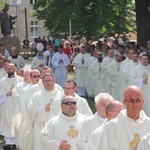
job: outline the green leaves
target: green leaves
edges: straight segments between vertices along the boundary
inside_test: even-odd
[[[53,36],[57,36],[61,32],[65,33],[66,35],[69,34],[69,22],[71,18],[72,26],[72,33],[75,34],[77,33],[82,35],[89,36],[87,37],[93,36],[104,31],[104,27],[106,29],[105,32],[106,34],[112,31],[112,30],[118,33],[125,31],[128,31],[130,19],[134,17],[133,9],[131,3],[132,5],[132,0],[56,0],[37,0],[35,4],[34,3],[34,8],[35,12],[31,14],[34,15],[40,20],[44,20],[45,26],[50,32]]]

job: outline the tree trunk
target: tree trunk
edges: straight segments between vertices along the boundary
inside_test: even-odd
[[[141,44],[141,45],[145,47],[146,45],[146,43],[149,39],[150,41],[150,10],[148,10],[148,7],[150,7],[150,0],[135,0],[136,13],[136,17],[137,31],[137,39]]]

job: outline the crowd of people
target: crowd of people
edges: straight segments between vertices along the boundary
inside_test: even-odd
[[[73,38],[69,39],[55,39],[55,44],[49,43],[45,45],[41,42],[36,43],[36,56],[33,57],[30,70],[24,70],[25,63],[23,58],[20,55],[15,46],[11,48],[11,56],[5,48],[4,43],[0,43],[0,134],[4,136],[5,141],[4,150],[64,150],[108,150],[145,150],[150,149],[149,138],[150,131],[149,127],[150,123],[150,93],[150,70],[149,63],[150,41],[147,41],[147,47],[143,48],[139,43],[129,42],[127,38],[123,37],[113,38],[115,37],[101,38],[97,43],[92,36],[88,42],[85,37],[78,41]],[[94,97],[96,111],[94,115],[86,99],[88,97]],[[73,65],[75,73],[75,79],[67,79],[68,72]]]

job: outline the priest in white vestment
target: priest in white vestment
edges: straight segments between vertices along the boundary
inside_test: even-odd
[[[117,86],[118,86],[119,70],[122,59],[121,57],[123,56],[120,54],[116,54],[115,56],[115,60],[112,61],[108,67],[108,73],[107,71],[108,77],[108,82],[109,80],[107,87],[109,93],[114,99],[118,100],[118,94],[119,92]]]
[[[86,146],[86,150],[96,150],[98,147],[99,143],[101,139],[102,133],[106,125],[106,123],[112,119],[117,117],[120,112],[123,108],[123,104],[121,102],[117,101],[109,101],[106,105],[106,109],[105,107],[106,112],[106,116],[107,118],[102,125],[94,130],[91,135],[90,134],[89,140]]]
[[[109,49],[107,53],[107,57],[104,58],[101,65],[101,92],[104,92],[108,93],[109,92],[107,88],[107,86],[109,83],[108,76],[107,75],[108,67],[110,64],[114,59],[114,50],[110,49]]]
[[[131,86],[131,73],[134,68],[139,64],[139,60],[138,62],[139,57],[137,53],[135,51],[132,56],[132,60],[126,64],[124,68],[123,69],[124,79],[122,83],[123,84],[125,84],[124,87],[128,88],[126,87]]]
[[[20,94],[20,100],[23,107],[25,106],[26,107],[27,106],[32,95],[31,88],[33,85],[38,84],[38,83],[40,79],[40,72],[37,70],[35,69],[31,71],[30,75],[31,79],[31,83],[27,86],[23,88]]]
[[[123,103],[125,104],[126,108],[126,110],[122,110],[119,114],[117,118],[110,120],[106,125],[106,130],[102,133],[102,137],[98,147],[98,149],[106,150],[107,149],[113,150],[111,149],[118,150],[136,150],[140,141],[142,138],[144,136],[150,132],[150,127],[149,129],[150,122],[150,118],[146,116],[146,115],[142,109],[142,106],[144,102],[141,89],[135,86],[131,86],[127,88],[126,89],[124,93],[124,98]]]
[[[19,147],[23,150],[30,149],[32,149],[33,144],[31,141],[29,144],[29,140],[30,142],[32,138],[32,123],[29,115],[27,110],[27,106],[29,103],[29,101],[32,96],[31,89],[32,85],[34,85],[38,83],[40,79],[40,73],[39,71],[35,69],[36,70],[32,70],[30,74],[31,82],[29,85],[23,88],[19,96],[20,104],[21,104],[20,108],[20,112],[13,117],[13,121],[15,125],[17,128],[16,142]],[[17,122],[15,121],[16,119],[17,121]],[[16,124],[17,123],[19,124]],[[23,141],[25,142],[22,142]]]
[[[81,46],[80,51],[82,52],[78,54],[75,58],[73,62],[73,63],[75,67],[75,71],[76,71],[75,75],[78,87],[77,94],[78,92],[79,96],[81,96],[86,97],[87,95],[86,86],[86,82],[87,72],[89,64],[89,60],[91,59],[91,55],[87,53],[86,52],[86,48],[85,46]]]
[[[64,84],[67,78],[67,67],[70,63],[70,61],[68,57],[63,51],[63,45],[60,45],[58,49],[59,51],[56,53],[55,54],[52,59],[52,64],[54,68],[55,71],[54,72],[55,77],[57,85],[58,83],[63,89],[64,85]]]
[[[31,89],[31,93],[32,95],[38,91],[39,91],[43,88],[42,77],[45,73],[52,73],[53,75],[52,69],[51,68],[47,66],[43,66],[40,71],[40,78],[41,78],[37,84],[32,85],[30,91]],[[59,85],[55,83],[55,87],[63,93],[63,88]]]
[[[15,104],[13,105],[15,105],[14,110],[13,116],[14,118],[12,118],[12,120],[16,117],[15,116],[22,111],[21,108],[20,94],[21,94],[23,88],[27,86],[31,83],[31,75],[30,77],[31,70],[27,70],[29,71],[25,71],[23,76],[23,80],[25,81],[18,83],[12,91],[12,97],[14,101]],[[14,124],[18,123],[16,122],[18,121],[14,120]]]
[[[62,99],[63,95],[60,91],[57,90],[57,88],[54,88],[54,84],[55,82],[53,74],[47,73],[45,74],[44,74],[42,78],[43,88],[39,91],[34,94],[31,98],[28,107],[29,115],[33,122],[33,126],[34,142],[34,150],[41,150],[40,145],[40,133],[46,122],[52,117],[51,112],[51,104],[57,99]]]
[[[141,58],[141,63],[135,67],[132,71],[131,76],[131,81],[132,85],[135,85],[139,87],[142,91],[144,100],[143,109],[145,113],[149,116],[150,116],[150,96],[148,82],[148,77],[150,73],[150,67],[148,61],[149,63],[149,56],[147,54],[143,54]]]
[[[90,66],[91,74],[91,86],[94,92],[94,96],[95,96],[99,93],[101,92],[101,87],[102,87],[101,83],[102,85],[101,76],[101,66],[103,58],[102,57],[102,52],[98,51],[100,52],[97,52],[98,57],[96,58],[98,59],[94,60]]]
[[[14,139],[12,139],[13,135],[12,136],[10,129],[11,131],[11,127],[12,123],[11,120],[14,109],[14,103],[12,99],[12,91],[15,86],[20,82],[23,82],[23,78],[19,76],[16,75],[15,70],[16,69],[14,65],[15,64],[9,63],[6,69],[7,75],[0,80],[0,125],[1,135],[4,135],[6,137],[5,140],[5,144],[8,145],[14,144]]]
[[[129,49],[127,52],[127,55],[125,60],[121,63],[119,71],[118,88],[119,91],[118,96],[118,100],[122,101],[123,99],[123,94],[126,87],[123,86],[125,85],[121,83],[124,81],[123,67],[124,69],[125,65],[131,61],[133,53],[134,52],[133,49]]]
[[[45,126],[41,132],[41,149],[46,150],[55,150],[64,149],[73,150],[77,150],[77,148],[76,144],[79,132],[81,128],[82,123],[86,118],[86,116],[82,114],[80,114],[77,110],[76,102],[74,98],[74,97],[68,95],[63,98],[61,104],[61,110],[59,114],[48,121]]]
[[[97,59],[97,50],[94,50],[93,55],[94,56],[90,58],[89,63],[88,70],[87,71],[86,84],[86,90],[89,98],[90,97],[94,97],[94,89],[92,85],[91,86],[92,82],[92,78],[91,80],[92,76],[92,75],[91,71],[92,73],[90,65],[91,66],[93,62],[93,61]]]
[[[77,85],[76,81],[71,79],[67,79],[64,86],[64,95],[70,95],[74,97],[77,103],[77,108],[78,112],[83,114],[89,117],[93,115],[92,111],[89,106],[89,105],[86,99],[81,97],[76,93],[77,89]],[[61,106],[61,99],[59,99],[55,101],[52,104],[52,110],[53,116],[58,115],[58,114],[61,109],[60,104]]]
[[[23,58],[21,58],[23,57],[17,54],[18,53],[16,47],[12,47],[11,52],[12,55],[8,57],[8,60],[10,60],[10,62],[14,64],[16,67],[16,68],[20,69],[18,68],[23,68],[25,66],[25,62]]]
[[[36,46],[37,52],[36,56],[33,58],[31,65],[31,69],[36,69],[40,71],[40,70],[45,64],[45,58],[43,54],[43,51],[44,47],[42,43],[38,43]]]
[[[106,119],[106,114],[105,109],[106,103],[114,99],[109,94],[105,93],[102,93],[98,94],[95,98],[95,105],[97,112],[92,116],[84,121],[81,127],[81,130],[80,130],[78,139],[77,144],[78,150],[85,150],[86,146],[87,143],[92,132],[97,128],[103,124]]]

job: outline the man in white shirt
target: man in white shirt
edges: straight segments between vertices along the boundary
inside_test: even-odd
[[[99,127],[94,130],[90,136],[89,140],[86,146],[86,150],[96,150],[98,147],[98,145],[101,139],[102,133],[105,127],[106,123],[112,119],[117,117],[120,112],[123,108],[123,104],[121,102],[117,101],[109,101],[106,105],[105,112],[106,110],[106,115],[107,119],[105,121],[102,125],[102,126]]]
[[[16,68],[20,69],[18,68],[23,68],[25,66],[25,62],[23,58],[21,58],[23,57],[19,55],[17,51],[17,48],[16,47],[12,47],[11,52],[12,55],[8,57],[8,60],[10,60],[12,64],[13,63],[16,67]]]
[[[78,113],[77,110],[76,102],[74,98],[74,97],[68,95],[63,98],[61,102],[61,110],[59,114],[48,121],[45,126],[41,132],[41,149],[46,150],[60,150],[58,149],[64,150],[68,150],[72,149],[73,150],[77,150],[76,142],[78,137],[79,132],[82,122],[87,118],[82,114]]]
[[[132,56],[132,60],[125,65],[123,69],[124,80],[121,82],[124,82],[125,86],[123,87],[126,87],[127,89],[127,87],[132,85],[131,80],[131,75],[132,71],[139,63],[138,58],[139,60],[139,54],[138,56],[137,52],[134,52]]]
[[[76,81],[71,79],[67,79],[64,86],[64,95],[70,95],[74,97],[77,103],[77,108],[78,112],[79,112],[89,117],[90,116],[94,115],[93,114],[90,108],[86,99],[81,97],[76,93],[77,89],[77,85]],[[59,112],[61,108],[60,106],[61,102],[61,99],[57,99],[59,100],[54,101],[52,105],[52,109],[53,115],[58,115]]]
[[[6,147],[14,146],[15,143],[14,142],[13,136],[11,132],[11,126],[12,124],[11,119],[13,114],[14,108],[14,103],[12,99],[12,91],[15,86],[20,82],[23,82],[23,78],[19,76],[16,75],[15,70],[16,69],[14,65],[15,64],[9,63],[6,68],[7,75],[0,80],[0,113],[1,115],[0,120],[1,134],[5,136],[5,141]]]
[[[122,110],[119,114],[117,118],[110,120],[106,125],[106,130],[102,133],[102,137],[98,147],[98,149],[107,150],[105,149],[123,150],[127,150],[131,149],[132,150],[136,150],[140,141],[142,137],[150,132],[150,127],[149,129],[150,122],[150,118],[146,116],[146,115],[142,109],[142,106],[144,102],[141,89],[135,86],[131,86],[127,88],[126,88],[124,92],[124,98],[123,102],[126,107],[126,110]]]
[[[29,115],[32,121],[33,121],[33,125],[34,143],[34,149],[37,150],[41,150],[40,147],[40,133],[46,122],[52,117],[51,112],[51,104],[57,99],[62,99],[63,95],[58,89],[54,87],[55,82],[53,74],[47,73],[45,74],[44,74],[42,78],[43,88],[39,91],[34,94],[31,98],[28,107]]]
[[[77,82],[78,88],[77,92],[79,95],[80,96],[86,97],[87,96],[86,87],[86,79],[89,63],[89,59],[90,61],[91,55],[87,53],[86,52],[86,48],[85,46],[81,46],[80,51],[82,52],[78,54],[75,58],[73,62],[73,63],[75,67],[76,72],[75,75]]]
[[[112,100],[113,100],[112,96],[107,93],[102,93],[98,94],[95,98],[95,105],[97,112],[92,116],[83,122],[81,129],[79,133],[79,135],[77,143],[78,150],[84,150],[86,147],[86,145],[92,132],[97,128],[102,125],[106,118],[106,114],[105,109],[106,103]]]
[[[149,55],[145,54],[144,53],[141,57],[141,62],[135,67],[134,68],[131,73],[131,84],[134,85],[138,86],[142,91],[143,97],[145,101],[144,100],[143,108],[144,112],[149,116],[150,116],[150,104],[149,102],[150,96],[148,82],[148,77],[150,73],[149,59]]]
[[[107,84],[108,93],[111,94],[114,99],[118,100],[118,90],[117,86],[118,86],[119,70],[122,59],[122,55],[121,54],[117,54],[116,53],[115,58],[110,64],[108,67],[108,71],[107,73],[108,77],[108,81],[109,81]]]
[[[108,54],[107,57],[104,58],[101,64],[101,92],[107,92],[108,93],[109,92],[107,88],[107,86],[109,83],[108,74],[107,76],[108,67],[110,64],[114,59],[114,50],[113,49],[109,49],[107,53]]]
[[[54,74],[54,69],[52,65],[52,57],[53,57],[55,53],[53,49],[53,47],[48,44],[47,45],[47,49],[43,54],[45,58],[46,63],[45,64],[50,67],[53,71]]]
[[[37,52],[36,56],[33,58],[31,65],[31,69],[36,69],[40,71],[40,70],[45,64],[45,58],[43,54],[43,51],[44,47],[42,43],[38,43],[36,46]]]
[[[56,53],[55,54],[52,59],[52,64],[55,70],[54,73],[56,81],[56,83],[60,85],[62,87],[64,87],[64,84],[67,78],[67,67],[70,63],[70,61],[68,57],[63,51],[63,45],[60,45],[58,49],[59,51]]]
[[[134,50],[132,49],[130,49],[128,50],[126,55],[127,55],[125,60],[121,63],[119,71],[118,87],[119,92],[119,96],[118,100],[122,100],[123,98],[123,94],[126,87],[125,86],[123,83],[124,79],[123,69],[127,63],[129,63],[131,61]]]

